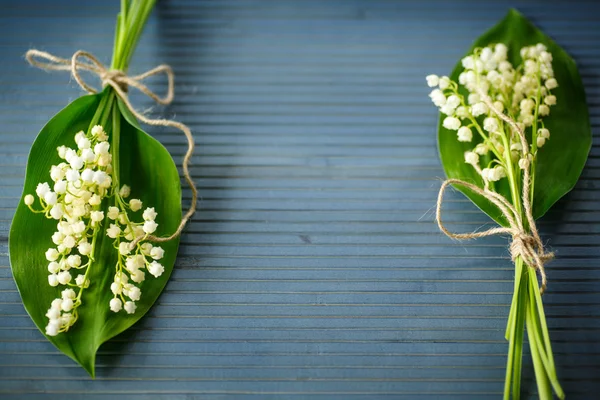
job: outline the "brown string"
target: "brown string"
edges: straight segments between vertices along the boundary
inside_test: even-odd
[[[25,55],[28,62],[32,65],[45,70],[70,71],[73,77],[82,89],[90,93],[97,93],[98,90],[88,85],[81,77],[80,71],[88,71],[98,76],[101,80],[104,86],[111,86],[132,114],[139,120],[148,125],[172,127],[178,129],[186,136],[188,147],[183,160],[183,175],[192,192],[192,199],[190,207],[183,217],[176,231],[168,237],[159,237],[152,235],[138,237],[131,244],[132,248],[142,240],[148,240],[154,242],[164,242],[169,241],[180,235],[188,221],[195,212],[198,193],[189,171],[189,163],[195,147],[193,136],[189,128],[184,124],[176,121],[165,119],[149,119],[135,109],[131,103],[127,94],[128,87],[134,87],[158,103],[164,105],[171,103],[174,97],[174,73],[169,65],[160,65],[142,74],[132,76],[128,76],[122,71],[108,69],[94,56],[87,52],[80,50],[74,53],[70,60],[61,58],[45,52],[31,49]],[[168,82],[167,95],[161,97],[149,89],[142,81],[147,78],[161,73],[166,75]],[[42,62],[37,59],[42,59],[48,62]]]
[[[541,278],[540,293],[544,292],[547,285],[547,279],[544,267],[545,263],[553,259],[555,255],[551,252],[546,252],[533,218],[530,193],[531,185],[530,163],[528,156],[528,144],[523,130],[509,117],[496,109],[487,95],[480,91],[480,96],[482,100],[497,116],[508,124],[518,134],[522,147],[522,158],[527,160],[523,173],[522,202],[524,209],[524,214],[530,233],[527,232],[523,217],[506,198],[489,189],[489,182],[484,179],[484,189],[476,185],[459,179],[449,179],[443,182],[438,195],[436,211],[436,220],[441,231],[449,237],[456,239],[463,240],[478,238],[502,234],[509,234],[513,237],[510,246],[510,251],[513,262],[520,256],[529,267],[536,269],[539,273]],[[488,200],[497,207],[508,222],[509,227],[497,227],[484,231],[477,231],[469,233],[454,233],[447,230],[441,219],[441,212],[444,192],[451,184],[465,187]],[[473,166],[481,173],[481,168],[477,165]]]

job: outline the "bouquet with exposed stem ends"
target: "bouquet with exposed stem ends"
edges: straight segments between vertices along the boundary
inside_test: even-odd
[[[79,86],[90,94],[77,99],[51,119],[36,138],[29,156],[22,200],[17,209],[10,231],[10,255],[13,274],[26,309],[37,326],[57,348],[77,362],[94,377],[96,353],[101,344],[133,325],[151,308],[167,282],[175,261],[181,232],[194,212],[197,194],[187,167],[194,147],[190,128],[176,121],[149,118],[137,111],[128,98],[128,91],[139,90],[162,105],[172,102],[174,78],[170,67],[162,65],[139,75],[127,75],[130,60],[155,1],[123,0],[117,23],[111,68],[103,65],[95,56],[79,49],[69,60],[36,50],[27,51],[26,57],[30,64],[44,69],[69,71]],[[182,218],[180,178],[176,167],[167,149],[141,129],[138,121],[146,124],[176,128],[185,134],[189,147],[183,162],[183,172],[192,192],[192,205]],[[155,74],[165,74],[168,80],[168,94],[160,98],[143,83],[144,79]],[[96,74],[103,84],[103,89],[98,91],[85,81],[79,73],[83,70]]]
[[[503,398],[519,399],[521,392],[521,375],[524,332],[526,327],[539,397],[551,400],[553,391],[560,399],[566,397],[559,382],[542,300],[547,284],[545,266],[555,255],[545,249],[535,221],[575,184],[586,161],[591,142],[589,120],[583,87],[574,62],[567,54],[517,12],[512,10],[504,20],[478,40],[468,54],[460,62],[451,77],[430,75],[425,79],[431,88],[430,99],[440,111],[439,143],[441,159],[449,179],[442,184],[438,198],[436,217],[440,229],[449,237],[461,240],[497,235],[510,236],[510,254],[515,266],[515,284],[505,335],[509,343]],[[448,230],[442,221],[443,192],[451,185],[462,191],[501,226],[486,230],[467,233],[455,233]]]

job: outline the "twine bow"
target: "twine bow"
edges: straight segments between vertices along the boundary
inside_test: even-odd
[[[522,159],[524,159],[522,197],[523,215],[504,197],[489,189],[489,182],[485,178],[483,189],[476,185],[459,179],[449,179],[443,182],[438,195],[436,210],[436,220],[440,230],[449,237],[460,240],[464,240],[504,234],[512,235],[512,241],[509,248],[513,262],[519,257],[530,267],[538,271],[541,278],[540,293],[544,292],[547,285],[547,279],[544,267],[545,263],[553,259],[555,255],[551,252],[546,252],[533,218],[530,193],[531,189],[531,180],[529,155],[527,151],[529,147],[523,130],[509,117],[496,109],[487,95],[480,91],[480,96],[483,102],[500,118],[508,124],[518,134],[521,144]],[[495,227],[485,231],[477,231],[469,233],[455,233],[448,230],[442,222],[441,215],[444,192],[451,185],[457,185],[467,188],[485,198],[497,207],[508,223],[509,227]],[[476,170],[481,174],[481,168],[475,163]],[[528,233],[526,223],[529,229]]]
[[[146,117],[132,105],[127,94],[128,87],[136,88],[156,102],[162,105],[170,104],[174,97],[174,73],[169,65],[160,65],[142,74],[128,77],[123,71],[109,69],[90,53],[80,50],[74,53],[71,59],[64,59],[42,51],[30,49],[25,56],[28,62],[33,66],[46,70],[69,71],[81,88],[89,93],[98,93],[97,89],[87,84],[80,75],[80,71],[88,71],[98,76],[104,86],[111,86],[130,112],[139,120],[147,125],[172,127],[178,129],[186,136],[188,147],[183,160],[183,175],[192,192],[192,201],[189,209],[183,217],[176,231],[168,237],[158,237],[153,235],[141,236],[137,238],[130,244],[132,248],[141,240],[148,240],[154,242],[165,242],[171,240],[180,235],[188,221],[195,212],[197,200],[197,190],[189,172],[189,163],[195,147],[193,136],[189,128],[184,124],[176,121],[165,119],[151,119]],[[161,97],[151,90],[143,83],[144,79],[159,74],[165,74],[168,80],[168,90],[165,96]],[[40,58],[48,62],[39,61]]]

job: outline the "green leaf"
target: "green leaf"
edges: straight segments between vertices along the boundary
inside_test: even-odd
[[[515,66],[521,62],[519,51],[522,47],[542,42],[553,55],[553,67],[559,87],[552,90],[557,99],[557,105],[552,107],[550,115],[544,118],[544,123],[551,133],[551,137],[539,152],[536,167],[533,210],[534,218],[538,219],[546,213],[552,205],[572,189],[578,180],[586,161],[591,145],[591,132],[589,116],[583,85],[575,62],[560,46],[538,29],[516,10],[511,9],[505,18],[476,41],[466,55],[471,54],[474,48],[496,43],[505,43],[509,49],[509,61]],[[464,162],[464,152],[473,148],[482,139],[476,134],[471,144],[457,141],[456,132],[445,129],[442,125],[443,115],[441,115],[438,128],[438,143],[441,160],[447,177],[459,179],[474,183],[482,187],[483,182],[472,166]],[[462,192],[483,211],[500,224],[505,225],[505,221],[498,209],[482,197],[463,187],[456,187]],[[507,179],[497,182],[496,190],[510,200],[511,196]],[[452,72],[451,79],[456,81],[463,68],[460,60]]]
[[[80,317],[68,332],[48,338],[57,348],[80,364],[93,377],[95,373],[95,359],[98,348],[105,342],[130,327],[146,313],[156,300],[167,282],[173,268],[180,239],[161,244],[166,253],[161,262],[166,270],[158,279],[146,273],[146,279],[141,285],[142,294],[135,313],[131,315],[124,312],[114,313],[109,310],[109,301],[113,297],[110,287],[114,276],[117,257],[112,241],[105,233],[108,223],[104,220],[95,260],[91,266],[89,277],[91,283],[82,296],[82,304],[78,309]],[[146,207],[154,207],[158,213],[157,222],[159,226],[155,234],[159,236],[173,233],[181,221],[181,191],[178,171],[168,151],[157,141],[142,131],[130,113],[120,104],[121,115],[120,154],[120,182],[131,187],[131,198],[140,198]],[[13,275],[27,312],[43,334],[48,321],[45,315],[52,300],[60,296],[61,287],[50,287],[47,280],[48,272],[44,252],[50,247],[54,247],[50,237],[56,230],[56,221],[45,218],[42,214],[34,214],[25,205],[21,198],[12,223],[9,240],[10,258]],[[51,182],[49,171],[50,167],[60,162],[56,149],[60,145],[75,147],[74,134],[80,130],[87,130],[102,97],[109,94],[109,89],[100,94],[84,96],[76,100],[52,118],[42,130],[32,146],[28,161],[23,194],[34,194],[38,182]],[[136,221],[142,220],[141,211],[133,214]],[[110,205],[105,200],[104,210]],[[106,130],[111,134],[108,125]]]

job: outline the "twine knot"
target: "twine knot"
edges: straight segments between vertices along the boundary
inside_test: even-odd
[[[102,82],[103,86],[112,86],[111,81],[118,85],[126,93],[128,88],[127,81],[127,76],[123,71],[119,70],[110,69],[103,72],[99,76]]]
[[[541,242],[533,235],[521,233],[518,233],[512,237],[510,248],[511,257],[514,262],[520,255],[526,264],[540,272],[540,274],[544,274],[544,270],[543,265],[547,262],[551,261],[554,257],[554,252],[546,252]]]
[[[536,242],[534,237],[528,234],[521,233],[517,233],[512,237],[512,241],[510,247],[511,258],[514,262],[517,257],[521,256],[524,260],[529,263],[528,256],[532,250],[535,251]]]
[[[449,237],[460,240],[465,240],[503,234],[511,235],[512,239],[509,249],[513,263],[519,256],[527,266],[536,270],[541,277],[540,291],[543,295],[547,285],[547,280],[544,265],[554,258],[554,254],[546,251],[537,229],[533,216],[531,204],[531,179],[528,146],[524,132],[512,119],[496,109],[487,95],[480,90],[480,96],[483,102],[518,134],[522,149],[522,159],[527,161],[521,163],[520,167],[523,171],[521,200],[523,207],[523,212],[519,211],[503,196],[489,189],[489,181],[483,177],[484,187],[482,188],[472,183],[457,179],[449,179],[443,182],[438,195],[436,211],[436,220],[441,231]],[[483,197],[497,207],[507,223],[507,227],[500,226],[483,231],[477,231],[469,233],[454,233],[447,230],[441,219],[441,214],[444,192],[451,185],[462,186]],[[481,174],[482,170],[477,164],[473,164],[474,168]]]
[[[140,236],[131,242],[132,249],[142,240],[146,240],[154,242],[165,242],[173,239],[181,234],[187,222],[195,212],[197,200],[197,191],[189,170],[189,163],[195,147],[194,140],[190,129],[184,124],[176,121],[165,119],[151,119],[146,117],[131,104],[127,92],[128,88],[132,87],[137,89],[159,104],[166,105],[171,103],[174,97],[174,73],[169,65],[160,65],[142,74],[129,77],[124,71],[109,69],[90,53],[80,50],[74,53],[71,59],[64,59],[42,51],[31,49],[25,55],[28,62],[33,66],[46,70],[69,71],[80,87],[89,93],[98,93],[97,89],[87,84],[80,75],[80,71],[87,71],[97,76],[101,81],[103,86],[111,86],[127,108],[136,118],[147,125],[172,127],[181,131],[187,139],[188,147],[182,163],[184,177],[192,192],[192,201],[189,209],[183,217],[176,231],[167,237],[157,237],[153,235]],[[159,74],[166,75],[168,82],[167,94],[161,97],[151,90],[143,83],[144,79]]]

